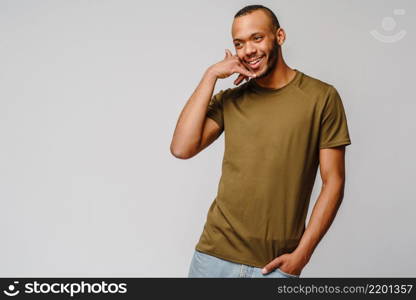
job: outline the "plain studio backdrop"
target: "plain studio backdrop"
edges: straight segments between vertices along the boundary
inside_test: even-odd
[[[309,263],[303,270],[301,277],[395,277],[416,275],[415,198],[415,98],[414,93],[416,6],[415,1],[309,1],[140,1],[11,1],[0,0],[0,237],[0,277],[24,276],[45,277],[65,276],[118,277],[186,277],[194,249],[202,231],[208,209],[216,195],[224,148],[224,135],[196,156],[188,160],[180,160],[171,155],[169,147],[179,114],[208,67],[224,58],[224,48],[236,53],[230,36],[234,13],[247,4],[261,4],[273,9],[288,35],[282,53],[289,66],[335,86],[341,95],[346,112],[352,144],[346,150],[346,183],[344,200],[332,225],[316,249]],[[307,220],[319,194],[321,181],[318,169]],[[233,86],[236,75],[218,81],[214,92]]]

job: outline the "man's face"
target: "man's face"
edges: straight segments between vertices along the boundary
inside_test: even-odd
[[[267,14],[261,10],[256,10],[247,15],[241,16],[234,19],[232,27],[232,35],[236,53],[246,68],[255,73],[257,79],[267,76],[269,74],[276,68],[278,59],[278,53],[280,46],[277,42],[275,33],[271,30],[271,21]]]

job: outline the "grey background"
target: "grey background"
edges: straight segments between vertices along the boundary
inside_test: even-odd
[[[179,113],[200,80],[207,67],[223,59],[225,47],[235,53],[231,38],[231,26],[234,14],[246,4],[263,4],[274,10],[288,35],[282,53],[289,66],[334,85],[342,97],[348,120],[352,144],[347,147],[346,160],[347,179],[344,201],[332,226],[315,251],[310,262],[301,273],[303,277],[416,276],[415,200],[414,177],[415,165],[415,99],[412,91],[414,86],[416,5],[414,1],[264,1],[258,2],[228,1],[1,1],[0,5],[0,213],[0,237],[0,276],[99,276],[186,277],[195,245],[203,228],[207,211],[216,194],[224,146],[223,135],[212,145],[191,160],[179,160],[170,155],[169,146]],[[402,30],[408,32],[404,38],[394,43],[382,43],[369,33],[374,29],[389,37]],[[215,91],[231,86],[235,76],[218,81]],[[321,185],[318,171],[309,214],[317,198]],[[391,21],[383,29],[382,19],[391,16],[398,24],[394,29]],[[405,9],[405,15],[393,15],[393,9]]]

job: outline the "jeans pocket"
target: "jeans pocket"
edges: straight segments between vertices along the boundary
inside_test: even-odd
[[[283,271],[279,268],[277,268],[275,269],[283,275],[289,278],[299,278],[299,275],[291,274],[287,273]]]

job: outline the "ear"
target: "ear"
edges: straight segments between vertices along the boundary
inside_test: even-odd
[[[280,28],[276,30],[276,38],[277,42],[280,46],[283,45],[284,42],[286,38],[286,34],[283,28],[280,27]]]

